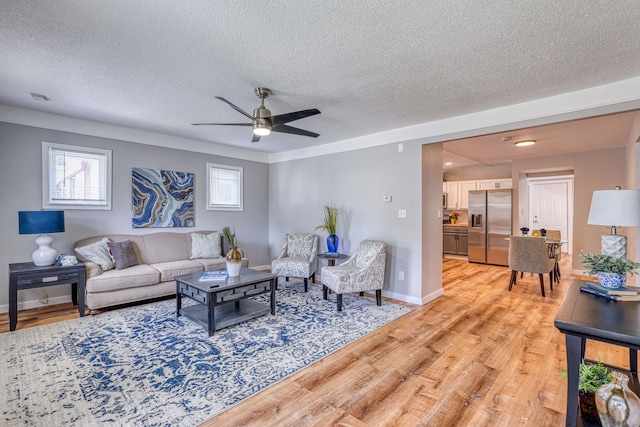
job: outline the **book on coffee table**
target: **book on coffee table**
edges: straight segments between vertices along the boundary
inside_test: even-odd
[[[228,272],[226,271],[205,271],[200,278],[199,281],[203,282],[204,281],[225,281],[228,276]]]
[[[587,293],[614,301],[622,302],[623,301],[636,301],[636,302],[640,301],[640,295],[636,294],[637,295],[613,295],[598,291],[594,289],[587,286],[583,286],[579,288],[581,292]]]
[[[639,293],[637,288],[632,288],[623,286],[616,288],[608,288],[603,286],[598,282],[589,281],[584,284],[590,288],[609,295],[638,295]]]

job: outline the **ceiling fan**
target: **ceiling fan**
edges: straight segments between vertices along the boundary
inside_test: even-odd
[[[277,132],[293,134],[316,138],[319,134],[294,127],[286,125],[286,123],[319,114],[321,112],[317,109],[310,109],[272,116],[270,111],[264,105],[264,100],[273,92],[267,88],[259,87],[254,90],[255,94],[261,99],[261,105],[255,109],[252,116],[224,98],[218,96],[214,97],[227,104],[232,108],[250,119],[252,123],[192,123],[196,126],[203,125],[251,126],[253,127],[253,135],[252,142],[260,141],[260,137],[268,135],[272,132]]]

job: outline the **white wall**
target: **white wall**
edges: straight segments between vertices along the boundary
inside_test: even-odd
[[[74,242],[82,238],[107,233],[140,234],[165,231],[187,232],[202,229],[219,230],[226,225],[235,227],[240,246],[250,260],[250,266],[270,264],[270,253],[265,243],[268,239],[268,194],[269,180],[267,164],[212,155],[172,149],[111,139],[0,122],[0,179],[5,184],[0,187],[0,198],[2,205],[0,212],[0,296],[0,313],[8,310],[8,264],[31,261],[31,253],[36,249],[34,235],[18,235],[18,210],[39,210],[42,206],[42,190],[41,145],[42,141],[54,142],[80,146],[97,147],[113,150],[113,198],[111,211],[65,210],[65,233],[55,233],[53,247],[60,253],[72,253]],[[139,167],[190,172],[195,173],[195,216],[196,226],[192,228],[163,228],[133,229],[131,225],[131,171],[132,167]],[[206,162],[213,162],[244,167],[244,212],[205,211]],[[52,304],[70,300],[70,285],[46,288]],[[42,289],[19,291],[19,308],[30,306],[42,296]]]
[[[422,283],[422,146],[419,140],[403,143],[403,152],[399,152],[397,143],[365,149],[271,164],[270,175],[270,189],[269,238],[271,253],[274,257],[279,253],[284,233],[317,233],[321,240],[321,251],[326,251],[326,233],[313,231],[321,222],[323,204],[333,204],[340,209],[337,234],[340,238],[340,251],[349,254],[353,253],[361,240],[372,239],[386,242],[390,246],[387,261],[387,274],[383,295],[419,304],[423,298]],[[434,202],[438,204],[441,196],[442,154],[438,159],[433,159],[434,164],[425,166],[437,169]],[[436,278],[435,287],[441,288],[441,263],[436,270],[430,272]],[[434,243],[441,255],[441,237],[434,236]],[[398,218],[399,208],[407,211],[407,219]],[[386,204],[383,200],[384,195],[392,196],[392,201]],[[399,271],[404,271],[404,281],[398,280]]]

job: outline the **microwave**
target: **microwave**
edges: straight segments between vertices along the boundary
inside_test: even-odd
[[[443,202],[442,206],[444,210],[445,209],[447,208],[447,193],[445,193],[447,192],[443,193]]]

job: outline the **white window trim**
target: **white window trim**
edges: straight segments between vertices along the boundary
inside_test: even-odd
[[[206,165],[206,210],[229,211],[243,211],[243,168],[241,167],[218,164],[208,163]],[[221,204],[212,202],[211,173],[212,169],[225,169],[234,171],[238,173],[238,197],[239,203],[235,205],[233,204]]]
[[[112,151],[103,149],[94,148],[47,142],[42,141],[42,181],[43,209],[65,209],[88,210],[111,210],[112,198]],[[89,153],[103,155],[105,158],[105,176],[102,177],[105,183],[105,201],[97,202],[76,201],[72,202],[66,201],[52,201],[50,193],[50,172],[49,168],[51,163],[50,154],[52,149],[66,150],[72,152]]]

